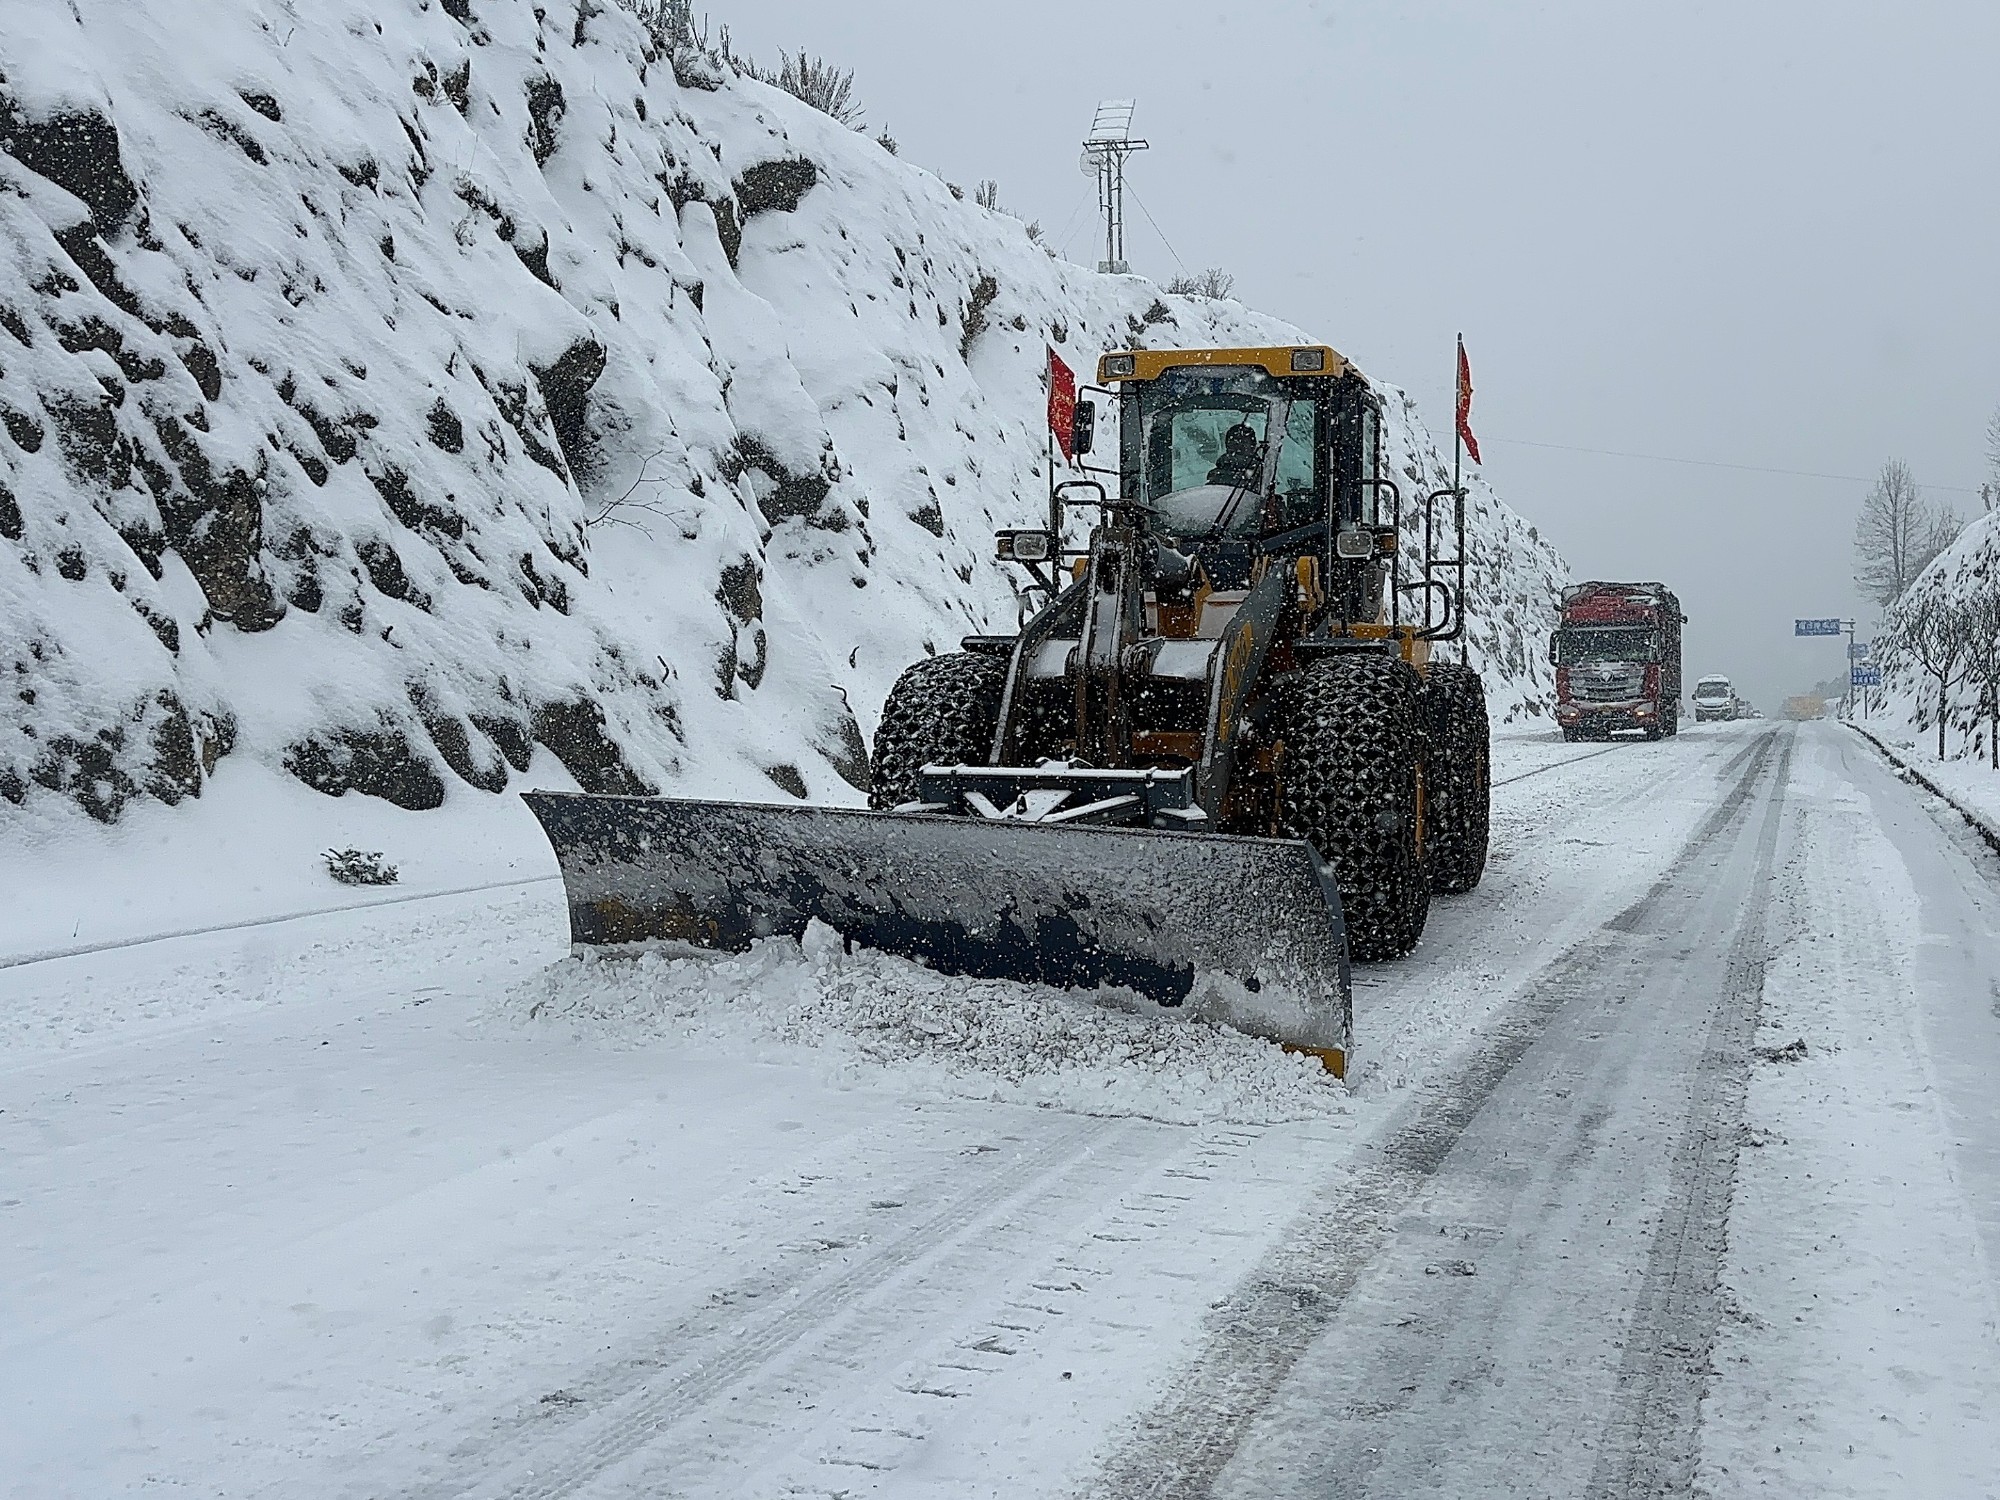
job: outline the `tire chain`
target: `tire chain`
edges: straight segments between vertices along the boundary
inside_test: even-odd
[[[997,725],[1007,669],[1005,659],[958,651],[924,659],[905,670],[889,693],[875,739],[871,768],[870,808],[887,812],[918,797],[918,774],[926,764],[985,763]]]
[[[1461,663],[1432,663],[1425,691],[1434,697],[1436,710],[1432,722],[1439,727],[1426,763],[1426,823],[1434,890],[1447,895],[1471,891],[1479,882],[1487,859],[1490,825],[1490,733],[1483,682],[1475,670]]]
[[[1359,961],[1404,957],[1417,943],[1427,917],[1430,875],[1415,839],[1417,771],[1422,751],[1419,705],[1422,683],[1414,669],[1398,658],[1355,655],[1316,663],[1301,676],[1285,727],[1279,814],[1279,834],[1308,839],[1334,869],[1340,890],[1351,955]]]

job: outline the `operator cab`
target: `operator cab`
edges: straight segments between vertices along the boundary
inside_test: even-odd
[[[1359,373],[1328,348],[1137,352],[1104,356],[1099,375],[1118,388],[1121,493],[1144,506],[1150,534],[1164,546],[1196,562],[1217,607],[1250,587],[1261,558],[1312,557],[1327,574],[1333,572],[1335,532],[1374,532],[1379,524],[1380,415],[1376,399]],[[1371,535],[1363,549],[1372,561],[1380,549]],[[1343,615],[1374,621],[1379,609]],[[1162,569],[1169,593],[1176,569]]]

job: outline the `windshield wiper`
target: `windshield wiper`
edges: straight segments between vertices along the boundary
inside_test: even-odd
[[[1223,538],[1238,506],[1249,493],[1252,484],[1264,489],[1265,473],[1276,450],[1269,438],[1270,433],[1282,434],[1287,430],[1291,401],[1287,399],[1267,410],[1267,436],[1256,474],[1252,480],[1241,481],[1232,487],[1209,530],[1198,545],[1207,545]]]

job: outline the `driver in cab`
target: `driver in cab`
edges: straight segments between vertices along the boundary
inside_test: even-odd
[[[1206,477],[1207,484],[1228,486],[1235,490],[1255,490],[1261,479],[1266,450],[1249,424],[1237,423],[1225,432],[1222,452]],[[1263,496],[1256,510],[1260,533],[1267,534],[1283,529],[1287,523],[1286,507],[1278,495]],[[1217,519],[1216,531],[1222,532],[1236,508],[1236,496]]]
[[[1237,487],[1255,486],[1259,478],[1263,460],[1263,447],[1252,428],[1243,422],[1227,429],[1221,454],[1207,476],[1207,484]]]

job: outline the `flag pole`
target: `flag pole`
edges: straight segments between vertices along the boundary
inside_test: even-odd
[[[1453,428],[1454,436],[1453,491],[1454,503],[1462,520],[1464,514],[1461,502],[1462,492],[1461,468],[1463,423],[1459,420],[1459,408],[1462,397],[1461,384],[1465,362],[1462,333],[1457,334],[1457,351],[1454,366],[1454,405]],[[1462,597],[1458,603],[1462,625],[1460,639],[1461,663],[1470,667],[1470,630],[1463,620],[1466,602]],[[1467,552],[1462,527],[1458,542],[1461,557]]]
[[[1457,337],[1457,354],[1454,366],[1454,442],[1453,487],[1455,497],[1461,486],[1462,423],[1458,419],[1459,404],[1462,399],[1461,381],[1464,364],[1463,337],[1461,332]]]

